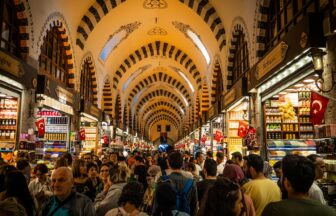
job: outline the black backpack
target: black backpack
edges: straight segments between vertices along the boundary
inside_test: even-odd
[[[176,210],[190,214],[190,205],[187,197],[188,193],[191,189],[193,185],[193,181],[192,179],[188,179],[181,190],[178,191],[175,186],[175,185],[169,178],[165,171],[162,171],[162,173],[161,180],[163,181],[162,184],[169,184],[171,189],[176,195]]]

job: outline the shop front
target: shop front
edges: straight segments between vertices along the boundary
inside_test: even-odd
[[[99,127],[99,120],[101,117],[101,112],[97,107],[97,106],[92,104],[88,101],[81,99],[80,106],[80,133],[84,133],[85,135],[86,136],[82,136],[81,143],[82,153],[84,153],[93,152],[97,154],[97,152],[102,151],[102,143],[100,142]]]
[[[204,153],[211,150],[211,138],[210,125],[210,121],[208,118],[208,112],[203,112],[202,115],[202,121],[201,119],[202,124],[200,128],[199,134],[201,138],[200,139],[200,146],[197,147],[201,148],[198,150],[201,151]],[[196,153],[197,151],[197,150],[193,152]]]
[[[26,101],[31,101],[30,94],[31,89],[35,88],[36,84],[37,70],[28,65],[20,59],[4,52],[0,50],[0,150],[2,158],[8,161],[11,159],[13,151],[17,149],[21,131],[25,127],[22,124],[23,117],[26,122],[30,113]]]
[[[37,84],[36,97],[37,106],[36,121],[35,120],[37,134],[36,145],[36,152],[37,158],[49,163],[52,167],[54,161],[62,154],[67,151],[70,151],[71,131],[71,122],[75,114],[74,110],[80,108],[74,104],[78,104],[77,96],[74,92],[67,89],[59,82],[44,75],[38,75],[38,80]]]
[[[226,144],[224,147],[223,142],[224,120],[224,115],[223,113],[219,113],[217,106],[213,106],[208,110],[208,114],[210,121],[210,127],[211,137],[210,144],[210,148],[209,150],[213,152],[213,155],[216,155],[217,152],[224,152],[225,155],[227,153]]]
[[[263,145],[263,156],[267,157],[272,165],[277,161],[282,159],[286,154],[297,154],[305,156],[316,152],[316,136],[314,124],[323,124],[324,112],[327,105],[324,100],[324,97],[317,82],[319,75],[312,62],[312,59],[318,50],[323,50],[325,45],[321,26],[317,25],[319,18],[313,15],[309,15],[304,18],[301,24],[299,24],[288,33],[279,44],[272,49],[250,72],[250,92],[257,95],[257,112],[260,113],[259,120],[262,127],[260,141]]]
[[[227,150],[228,156],[234,152],[240,152],[244,155],[246,155],[251,151],[258,154],[258,147],[253,140],[248,139],[249,131],[250,131],[249,110],[250,98],[247,93],[247,80],[245,77],[241,77],[224,96],[223,104],[226,120],[225,129],[226,133],[226,137],[223,141],[227,143]]]

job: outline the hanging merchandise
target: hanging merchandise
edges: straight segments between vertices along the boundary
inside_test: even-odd
[[[203,137],[201,139],[202,144],[206,144],[205,143],[207,139],[206,135],[203,135]]]
[[[217,130],[215,133],[214,140],[217,140],[215,141],[220,142],[222,138],[222,132]]]
[[[253,127],[249,127],[247,134],[245,138],[245,146],[246,146],[248,150],[252,150],[260,148],[259,147],[257,142],[256,133],[256,129]]]
[[[40,119],[35,122],[35,124],[38,130],[38,137],[43,138],[45,133],[45,119],[43,118]]]
[[[244,121],[239,121],[238,134],[239,137],[243,138],[247,135],[248,129],[248,122]]]
[[[85,140],[85,130],[86,129],[82,128],[79,133],[79,138],[81,141]]]
[[[312,92],[311,94],[310,113],[310,119],[314,126],[315,125],[320,125],[322,122],[324,118],[324,114],[327,108],[327,107],[329,100],[329,99],[323,96],[318,94],[319,93]]]

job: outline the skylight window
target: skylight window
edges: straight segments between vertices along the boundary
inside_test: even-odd
[[[139,74],[148,69],[153,65],[149,64],[147,65],[146,65],[137,69],[128,79],[124,84],[122,89],[123,91],[124,92],[132,80],[133,81]]]
[[[103,48],[99,56],[101,60],[105,62],[111,52],[120,44],[122,40],[126,39],[130,34],[138,28],[142,24],[139,22],[135,22],[125,25],[121,26],[113,35],[111,35]]]
[[[104,61],[106,61],[107,58],[112,51],[112,50],[116,48],[116,47],[121,41],[127,37],[127,33],[126,30],[122,30],[120,31],[109,38],[108,42],[106,43],[101,53],[100,54],[100,58]]]
[[[187,34],[189,37],[196,45],[200,50],[204,57],[208,65],[210,62],[210,57],[207,50],[202,42],[199,37],[200,36],[197,36],[194,32],[189,29],[187,30]]]

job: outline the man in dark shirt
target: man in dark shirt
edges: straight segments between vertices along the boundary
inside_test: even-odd
[[[262,216],[284,216],[282,215],[291,216],[314,216],[318,215],[329,216],[335,216],[336,212],[335,210],[327,206],[321,204],[320,202],[309,199],[308,192],[314,180],[315,176],[315,169],[313,163],[308,159],[306,157],[294,155],[289,155],[284,157],[282,163],[283,181],[283,185],[288,194],[288,199],[283,200],[278,202],[274,202],[267,205],[263,211]]]
[[[135,156],[135,163],[134,174],[136,179],[144,186],[144,190],[146,190],[148,185],[147,180],[147,172],[148,168],[145,164],[144,166],[144,161],[142,157],[140,156]]]
[[[168,165],[171,171],[169,175],[167,172],[169,180],[173,182],[171,183],[173,184],[176,191],[181,191],[189,180],[190,178],[186,177],[183,172],[182,168],[183,164],[183,158],[182,154],[178,151],[173,151],[169,153],[168,158]],[[196,215],[197,211],[197,190],[195,182],[193,181],[192,187],[190,189],[187,193],[187,200],[189,204],[190,211],[190,215],[192,216]],[[153,209],[152,212],[154,213],[158,213],[162,207],[158,203],[158,201],[155,194],[154,199]],[[160,182],[160,179],[164,180],[163,176],[161,176],[159,180]],[[158,187],[160,186],[158,182]]]
[[[197,186],[198,198],[199,203],[201,203],[202,200],[208,189],[213,186],[216,180],[217,168],[217,164],[215,160],[211,159],[206,159],[204,163],[204,166],[203,173],[205,177],[205,178],[203,181],[197,182]]]

